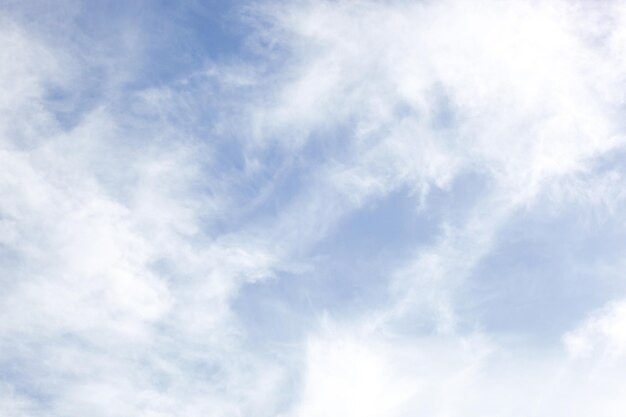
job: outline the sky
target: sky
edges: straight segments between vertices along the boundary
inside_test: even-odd
[[[0,415],[7,417],[588,417],[623,416],[626,405],[626,5],[624,0],[264,0],[200,1],[0,0]]]

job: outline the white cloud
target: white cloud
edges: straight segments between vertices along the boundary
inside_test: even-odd
[[[104,40],[87,51],[84,38],[55,37],[46,20],[33,25],[5,10],[0,33],[0,167],[0,277],[4,290],[0,300],[0,409],[7,415],[180,416],[284,415],[288,416],[525,415],[587,415],[594,410],[611,417],[623,407],[615,370],[625,347],[623,304],[614,303],[565,336],[565,349],[557,345],[530,347],[458,325],[461,320],[455,304],[475,267],[497,246],[502,227],[529,207],[557,211],[572,201],[585,207],[600,203],[611,222],[623,206],[620,171],[600,172],[597,162],[623,145],[624,6],[619,2],[596,4],[560,1],[548,4],[520,1],[377,2],[264,2],[246,10],[258,24],[252,62],[212,62],[207,69],[186,69],[173,81],[144,88],[131,85],[143,76],[147,28],[112,22],[121,51],[108,59],[115,42]],[[344,218],[369,203],[403,189],[415,201],[415,217],[439,211],[433,193],[451,194],[466,174],[481,178],[481,196],[458,200],[459,210],[436,219],[438,236],[431,245],[419,245],[387,273],[391,301],[381,309],[334,318],[335,311],[310,313],[327,317],[321,327],[303,328],[304,340],[293,340],[272,350],[247,340],[246,325],[232,302],[247,285],[316,269],[315,246]],[[104,74],[93,98],[80,88],[96,66]],[[70,3],[62,20],[75,32]],[[274,327],[289,323],[288,310]],[[589,380],[599,381],[600,389],[590,389]],[[295,172],[302,177],[284,186]]]
[[[245,402],[239,401],[245,389],[257,389],[260,373],[270,380],[277,371],[241,352],[235,339],[237,324],[229,310],[229,301],[241,284],[270,275],[274,255],[264,247],[236,235],[220,239],[203,234],[204,221],[209,223],[229,203],[225,197],[196,194],[202,182],[213,181],[216,190],[220,179],[203,177],[203,170],[212,163],[210,149],[153,109],[175,114],[178,104],[147,102],[143,110],[160,116],[152,119],[119,110],[115,100],[101,102],[95,109],[80,112],[75,126],[65,127],[57,119],[56,107],[47,96],[56,84],[69,89],[79,89],[82,62],[71,59],[12,23],[2,34],[3,51],[7,54],[2,76],[4,117],[0,123],[2,134],[0,187],[2,230],[2,279],[4,290],[0,300],[2,344],[2,379],[7,385],[2,394],[3,415],[221,415],[273,403],[273,396],[247,397]],[[117,92],[108,90],[104,97],[115,97]]]
[[[607,306],[598,313],[594,314],[590,317],[576,329],[566,334],[564,340],[570,354],[575,357],[592,355],[601,357],[606,356],[618,358],[626,353],[626,307],[623,301],[616,301]]]

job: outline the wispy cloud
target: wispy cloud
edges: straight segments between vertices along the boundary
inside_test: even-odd
[[[64,1],[53,7],[43,2],[8,3],[0,8],[0,272],[0,414],[11,416],[234,416],[581,415],[617,416],[624,407],[619,376],[624,367],[623,268],[623,102],[626,7],[620,2],[449,1],[440,2],[372,1],[234,2],[228,6],[188,2],[173,6],[142,3],[121,6]]]

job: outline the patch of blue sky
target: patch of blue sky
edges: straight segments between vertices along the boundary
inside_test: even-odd
[[[341,219],[328,236],[313,246],[305,256],[308,267],[301,273],[286,272],[277,274],[274,278],[245,286],[239,293],[233,305],[252,338],[258,343],[283,343],[300,337],[326,313],[349,316],[363,312],[371,308],[383,306],[388,300],[387,288],[394,263],[406,257],[416,241],[428,242],[436,230],[436,225],[426,219],[416,217],[418,201],[404,190],[400,190],[358,209]]]
[[[326,313],[340,317],[356,317],[367,312],[388,307],[391,301],[390,286],[398,265],[404,264],[434,243],[442,231],[442,225],[461,222],[465,213],[462,208],[475,203],[488,183],[476,172],[460,176],[447,190],[433,188],[424,201],[409,189],[403,187],[370,201],[350,212],[340,219],[325,237],[310,248],[302,256],[308,267],[301,273],[279,272],[274,278],[244,286],[238,294],[233,305],[254,343],[262,343],[267,336],[271,344],[299,338]]]
[[[89,3],[65,2],[54,8],[44,2],[6,5],[14,19],[28,25],[32,32],[56,48],[68,50],[68,58],[81,65],[82,69],[67,82],[49,84],[44,97],[46,108],[55,114],[62,129],[69,130],[76,126],[84,115],[106,102],[119,108],[120,113],[127,112],[132,103],[133,94],[146,89],[171,85],[190,74],[206,71],[212,63],[233,60],[240,62],[250,51],[242,46],[252,30],[242,22],[241,7],[244,2],[152,2],[97,1]],[[211,111],[199,112],[207,104],[198,102],[194,113],[206,117]],[[197,100],[204,97],[196,90],[192,97]],[[203,125],[197,119],[191,126],[198,128]],[[186,89],[179,84],[181,94]]]
[[[318,294],[314,296],[315,302],[322,309],[331,309],[339,312],[362,311],[375,306],[380,306],[389,301],[387,291],[389,279],[393,272],[393,266],[412,255],[415,248],[432,243],[439,228],[438,220],[419,210],[419,199],[405,189],[399,189],[366,204],[341,220],[330,234],[313,248],[311,255],[315,263],[315,273],[311,277]]]
[[[611,222],[589,222],[581,217],[581,208],[573,203],[571,208],[546,216],[546,206],[541,206],[516,216],[500,231],[495,247],[473,270],[467,281],[467,285],[458,295],[459,306],[468,323],[477,324],[487,331],[507,336],[514,335],[531,343],[552,344],[590,313],[626,290],[619,273],[613,269],[620,264],[621,248],[625,243],[622,227],[617,227]]]

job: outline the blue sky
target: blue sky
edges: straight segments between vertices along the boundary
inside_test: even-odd
[[[626,286],[625,169],[626,3],[619,1],[372,1],[57,1],[0,1],[0,361],[0,416],[285,417],[621,416],[626,406]]]

